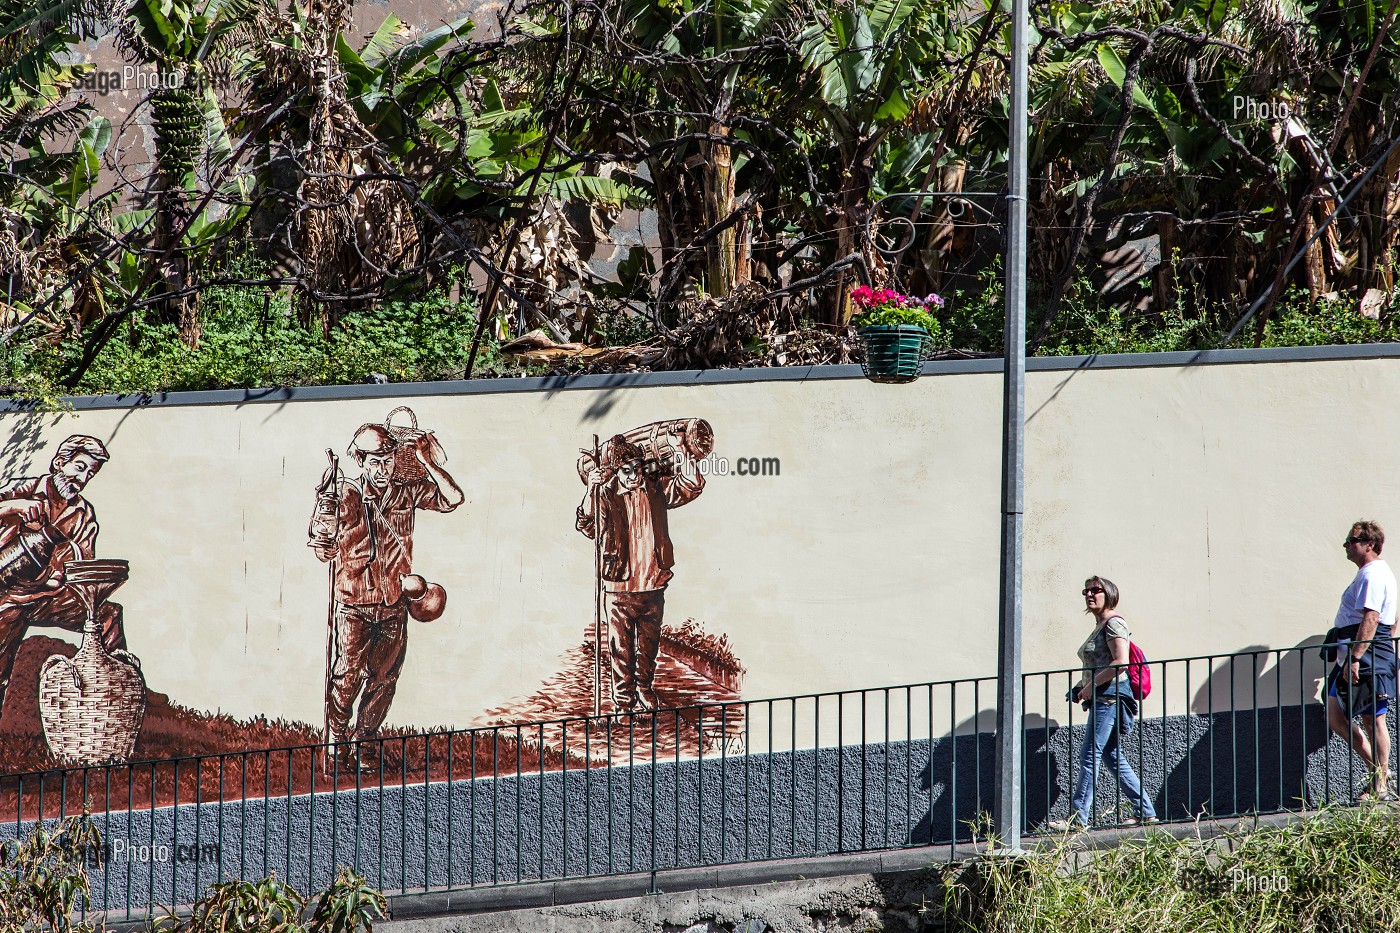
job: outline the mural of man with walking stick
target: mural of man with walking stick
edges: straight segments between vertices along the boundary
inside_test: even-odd
[[[695,459],[708,453],[711,436],[705,422],[676,422],[680,440],[672,438],[671,425],[647,426],[654,429],[641,445],[621,435],[613,436],[586,466],[587,493],[576,511],[576,529],[596,542],[595,569],[604,594],[609,635],[608,651],[613,709],[618,712],[657,709],[654,683],[663,619],[665,590],[673,576],[674,553],[669,531],[667,511],[694,501],[706,484]],[[687,423],[703,443],[685,443]]]
[[[349,451],[363,471],[358,481],[341,476],[335,457],[322,480],[308,543],[320,561],[331,563],[331,595],[326,683],[326,726],[328,743],[335,747],[344,768],[368,770],[378,766],[378,750],[373,744],[353,745],[376,736],[390,708],[406,653],[408,616],[427,622],[440,616],[446,598],[442,588],[411,572],[415,510],[451,512],[464,501],[464,493],[442,465],[446,457],[432,432],[395,430],[387,424],[363,424],[354,435]],[[358,710],[353,725],[350,717],[358,697]]]

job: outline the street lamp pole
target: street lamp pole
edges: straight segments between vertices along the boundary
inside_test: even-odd
[[[1024,502],[1025,348],[1026,310],[1028,107],[1028,0],[1012,0],[1011,67],[1005,281],[1005,305],[1001,556],[998,629],[997,740],[993,810],[994,827],[1004,849],[1015,851],[1021,848],[1022,806],[1022,558]]]

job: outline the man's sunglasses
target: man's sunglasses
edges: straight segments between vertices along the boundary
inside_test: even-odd
[[[1353,544],[1364,543],[1369,543],[1369,538],[1361,536],[1348,536],[1344,541],[1344,546],[1349,546]]]

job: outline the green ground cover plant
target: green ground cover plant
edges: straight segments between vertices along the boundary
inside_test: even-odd
[[[288,291],[249,285],[229,285],[209,287],[202,296],[203,334],[195,347],[176,339],[176,327],[153,314],[132,314],[121,337],[107,342],[72,392],[59,388],[60,375],[83,353],[82,335],[27,334],[0,346],[0,393],[54,404],[61,394],[145,394],[170,391],[362,383],[368,381],[431,381],[462,376],[476,324],[476,307],[471,300],[454,300],[444,287],[409,301],[388,300],[346,314],[330,331],[298,323]],[[528,367],[501,358],[494,341],[485,341],[477,371],[482,376],[526,374]],[[255,278],[257,268],[237,267],[228,277]]]
[[[1125,930],[1134,933],[1340,933],[1345,930],[1378,933],[1400,930],[1400,821],[1393,807],[1375,805],[1354,809],[1326,810],[1280,828],[1241,827],[1216,840],[1178,839],[1164,832],[1151,832],[1146,839],[1096,853],[1075,867],[1075,838],[1065,835],[1026,857],[991,856],[953,864],[942,870],[945,896],[941,914],[948,930],[984,933],[1108,933]]]

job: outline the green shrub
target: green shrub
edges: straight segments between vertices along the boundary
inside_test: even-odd
[[[1160,313],[1120,308],[1105,301],[1090,282],[1082,281],[1062,302],[1053,333],[1041,349],[1041,356],[1165,352],[1209,349],[1218,342],[1210,323],[1204,315],[1192,315],[1180,300]],[[1038,316],[1033,314],[1027,328],[1033,331]]]
[[[273,875],[260,881],[230,880],[209,886],[193,906],[188,917],[169,915],[151,926],[154,933],[221,933],[232,930],[271,933],[358,933],[371,931],[373,921],[386,915],[386,898],[350,868],[341,867],[332,884],[310,899]],[[58,824],[34,825],[23,840],[7,840],[0,844],[0,930],[4,933],[45,929],[60,933],[93,933],[103,927],[91,921],[74,919],[80,911],[91,909],[87,856],[103,848],[102,836],[89,814],[69,817]]]
[[[381,302],[370,308],[348,313],[328,336],[298,324],[287,292],[257,286],[212,286],[201,295],[202,339],[194,350],[181,343],[174,326],[136,312],[99,353],[76,388],[78,394],[122,394],[190,390],[360,383],[377,373],[391,381],[426,381],[462,377],[476,325],[476,307],[471,301],[452,301],[442,289],[415,300]],[[55,344],[44,334],[28,333],[0,349],[0,382],[8,386],[10,395],[33,399],[50,408],[62,393],[57,382],[82,356],[82,342],[75,336]],[[501,358],[493,341],[483,341],[476,375],[517,375],[525,369]],[[257,270],[235,267],[232,275],[254,278]]]
[[[1286,292],[1266,324],[1262,345],[1266,347],[1363,344],[1400,341],[1400,320],[1393,314],[1380,321],[1365,317],[1357,312],[1354,300],[1322,297],[1314,301],[1306,291],[1294,287]],[[1245,339],[1252,338],[1254,330],[1247,326]]]
[[[96,357],[73,393],[58,384],[84,352],[80,336],[59,340],[33,326],[0,347],[0,393],[34,401],[42,409],[60,408],[65,394],[141,394],[168,391],[362,383],[377,374],[391,381],[432,381],[463,376],[476,325],[476,306],[470,299],[453,301],[443,289],[413,300],[387,301],[347,314],[329,335],[300,326],[287,291],[253,286],[211,286],[201,295],[202,340],[195,350],[182,344],[174,327],[147,313],[134,313]],[[1161,313],[1126,311],[1108,304],[1084,281],[1066,299],[1040,355],[1078,355],[1208,349],[1220,345],[1224,326],[1232,325],[1240,310],[1215,312],[1220,320],[1185,312],[1183,301]],[[999,354],[1004,336],[1004,288],[998,263],[991,264],[978,288],[956,291],[943,308],[889,306],[867,311],[853,323],[926,323],[939,347]],[[1265,327],[1263,347],[1279,347],[1400,341],[1400,314],[1377,321],[1360,316],[1349,299],[1312,299],[1304,290],[1290,289]],[[618,309],[600,312],[591,326],[610,345],[627,345],[655,336],[655,324],[643,313]],[[548,372],[548,364],[520,362],[501,353],[489,333],[480,349],[472,376],[485,378]],[[230,278],[257,279],[262,272],[255,262],[239,259],[224,270]],[[1027,321],[1032,334],[1042,311],[1033,292]],[[1252,346],[1254,330],[1247,325],[1234,345]]]
[[[173,326],[143,319],[133,323],[131,339],[110,341],[77,388],[87,392],[132,392],[349,383],[360,383],[376,372],[393,381],[432,380],[461,374],[476,322],[470,305],[450,302],[441,291],[413,302],[384,302],[372,308],[347,314],[329,336],[301,326],[292,315],[287,296],[244,287],[210,288],[203,304],[203,336],[196,350],[181,344]]]
[[[182,919],[172,915],[155,925],[154,933],[225,933],[229,931],[253,931],[257,933],[358,933],[372,930],[374,920],[385,916],[387,905],[385,897],[352,869],[342,866],[333,882],[315,898],[307,898],[274,875],[259,881],[231,880],[211,885],[193,906],[189,917]]]
[[[0,844],[0,930],[9,931],[48,929],[57,933],[86,933],[94,928],[91,923],[74,921],[75,913],[88,906],[89,882],[86,872],[85,854],[100,847],[101,839],[96,827],[87,816],[74,816],[55,826],[34,825],[23,840],[11,839]]]

